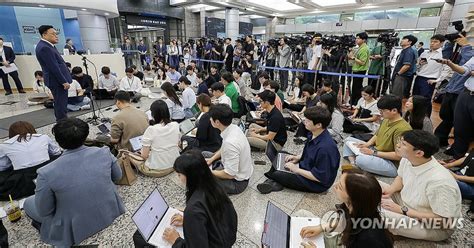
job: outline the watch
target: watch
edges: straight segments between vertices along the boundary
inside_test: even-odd
[[[403,206],[401,208],[403,215],[407,216],[408,208],[409,207]]]
[[[378,154],[377,150],[373,150],[373,154],[371,155],[376,156],[377,156],[377,152]]]

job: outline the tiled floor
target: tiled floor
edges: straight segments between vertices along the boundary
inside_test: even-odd
[[[256,190],[256,185],[265,179],[263,173],[268,171],[270,164],[256,166],[248,188],[242,194],[231,197],[238,215],[238,232],[235,247],[258,247],[262,230],[262,226],[267,202],[271,201],[290,215],[302,209],[310,211],[317,216],[321,216],[327,211],[332,209],[337,202],[333,188],[323,194],[309,194],[286,189],[280,192],[263,195]],[[111,226],[82,242],[82,245],[98,244],[102,247],[133,247],[132,236],[136,229],[131,220],[131,215],[150,192],[157,187],[172,207],[183,208],[185,201],[183,186],[179,184],[176,174],[173,173],[163,178],[150,178],[141,176],[133,186],[117,186],[127,208],[127,212],[115,220]],[[4,222],[9,233],[10,244],[15,247],[29,247],[46,245],[39,238],[37,231],[30,224],[30,219],[24,215],[18,223],[11,223],[6,220]],[[466,247],[473,246],[474,227],[472,222],[466,220],[464,228],[455,232],[451,238],[443,242],[429,242],[404,239],[397,239],[395,246],[400,247],[420,247],[451,246]],[[0,118],[36,110],[41,106],[27,107],[25,95],[14,95],[6,97],[0,96],[0,103],[8,101],[18,101],[18,103],[8,106],[0,105]],[[298,153],[302,151],[302,146],[294,145],[291,133],[285,149],[291,152]],[[153,100],[145,98],[137,105],[143,110],[147,110]],[[255,160],[266,161],[264,153],[253,151],[252,156]],[[51,135],[51,125],[37,129],[37,132]],[[115,107],[110,111],[101,110],[100,117],[111,117],[116,113],[112,111]],[[98,131],[97,127],[91,126],[90,138],[94,136]],[[393,179],[383,178],[378,178],[390,184]],[[467,209],[467,202],[463,202],[463,214]],[[87,114],[79,118],[88,118],[91,114]]]

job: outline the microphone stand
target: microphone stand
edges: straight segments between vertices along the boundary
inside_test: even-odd
[[[92,82],[92,91],[90,92],[90,96],[92,111],[93,114],[92,117],[87,118],[85,122],[90,123],[94,125],[98,125],[102,122],[99,121],[99,117],[96,115],[93,97],[94,82]],[[79,53],[78,53],[82,58],[84,67],[87,75],[89,75],[88,68],[88,61],[87,57]]]

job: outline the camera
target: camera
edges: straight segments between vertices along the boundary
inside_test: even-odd
[[[355,46],[355,36],[353,35],[346,35],[338,36],[332,35],[330,36],[325,36],[323,37],[321,42],[322,46],[324,49],[328,49],[334,47],[345,49],[348,49]]]
[[[461,37],[460,34],[466,35],[466,33],[462,31],[464,28],[464,26],[461,20],[457,21],[455,21],[450,24],[453,25],[457,32],[456,33],[446,34],[445,37],[448,40],[452,43],[457,39]]]
[[[392,49],[394,47],[399,43],[398,33],[396,32],[387,32],[383,33],[380,33],[378,37],[377,38],[377,42],[384,44],[385,50],[383,56],[389,57]]]

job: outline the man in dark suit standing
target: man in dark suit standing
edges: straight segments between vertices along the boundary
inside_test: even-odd
[[[53,26],[47,25],[43,25],[39,27],[39,31],[41,38],[36,47],[36,57],[42,68],[43,73],[46,86],[51,90],[54,100],[54,110],[57,122],[58,121],[67,117],[68,90],[72,82],[72,78],[64,60],[59,53],[54,45],[58,43],[58,39],[56,31]]]
[[[19,93],[26,93],[24,90],[21,82],[18,75],[18,71],[14,71],[9,73],[10,74],[5,74],[3,70],[0,69],[0,78],[2,79],[5,92],[5,95],[10,95],[12,94],[12,90],[9,83],[8,79],[8,75],[10,75],[13,79],[16,85],[17,89]],[[12,48],[7,46],[3,46],[3,38],[0,38],[0,66],[4,66],[9,67],[12,62],[13,64],[16,57]]]

